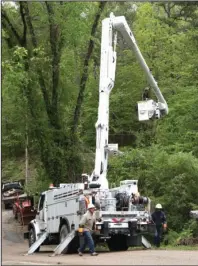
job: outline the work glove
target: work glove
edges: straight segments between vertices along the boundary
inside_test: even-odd
[[[78,232],[79,236],[82,236],[84,231],[84,226],[83,225],[79,225]]]
[[[163,224],[163,227],[166,231],[167,227],[167,224]]]
[[[166,233],[168,232],[167,224],[163,224],[163,232]]]
[[[78,231],[78,235],[81,236],[83,235],[84,229],[83,228],[79,228]]]

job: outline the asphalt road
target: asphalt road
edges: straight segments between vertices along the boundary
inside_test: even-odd
[[[82,257],[80,257],[76,254],[51,257],[54,246],[42,246],[40,252],[32,255],[25,255],[28,250],[28,245],[27,241],[23,240],[23,228],[14,220],[13,215],[11,210],[2,210],[2,265],[198,265],[198,250],[192,251],[164,250],[157,250],[153,249],[149,250],[137,250],[122,252],[107,252],[101,251],[97,257],[92,257],[87,253]]]

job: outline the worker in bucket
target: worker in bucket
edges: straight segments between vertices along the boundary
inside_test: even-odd
[[[79,256],[82,256],[84,251],[87,245],[89,248],[90,253],[92,256],[96,256],[99,254],[95,252],[94,242],[92,236],[93,230],[93,226],[94,228],[96,220],[95,211],[95,206],[92,204],[90,204],[89,203],[87,212],[83,215],[80,221],[79,231],[80,247],[78,250]]]
[[[155,229],[154,243],[156,247],[160,247],[160,244],[163,231],[166,231],[167,227],[166,217],[164,212],[162,210],[162,205],[158,203],[155,207],[155,211],[152,214],[152,220],[155,224],[156,230]]]

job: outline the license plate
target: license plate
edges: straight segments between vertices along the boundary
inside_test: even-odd
[[[109,228],[128,228],[128,223],[110,223],[108,224]]]

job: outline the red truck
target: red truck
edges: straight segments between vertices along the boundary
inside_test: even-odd
[[[35,218],[36,212],[37,212],[35,208],[34,210],[34,200],[32,196],[28,196],[25,198],[20,199],[22,198],[17,197],[16,201],[13,204],[13,212],[15,219],[17,219],[22,226],[29,224],[30,221]]]

